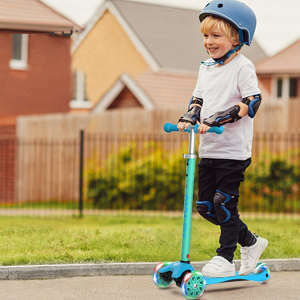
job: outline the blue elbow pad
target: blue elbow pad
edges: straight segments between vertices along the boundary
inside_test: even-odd
[[[242,100],[242,104],[243,103],[247,105],[248,105],[249,109],[248,116],[253,119],[256,114],[261,103],[262,97],[261,99],[261,94],[260,94],[253,96],[256,97],[252,100],[251,100],[247,97]]]

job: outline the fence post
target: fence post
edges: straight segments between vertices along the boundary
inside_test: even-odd
[[[79,217],[82,218],[83,216],[83,159],[84,141],[84,130],[80,130],[80,172],[79,181],[80,179],[79,186]]]

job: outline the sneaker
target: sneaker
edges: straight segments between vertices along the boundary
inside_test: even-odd
[[[265,239],[261,237],[257,237],[257,240],[255,244],[251,246],[247,247],[247,246],[243,247],[242,246],[240,250],[241,254],[241,260],[242,258],[241,265],[239,272],[239,275],[247,275],[251,273],[255,268],[261,255],[264,251],[268,245],[268,241]]]
[[[228,260],[223,257],[219,256],[214,256],[211,261],[202,268],[202,273],[204,276],[211,277],[230,277],[235,276],[235,266],[234,262],[230,263]]]

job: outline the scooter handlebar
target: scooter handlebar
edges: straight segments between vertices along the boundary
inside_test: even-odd
[[[178,127],[177,129],[177,124],[165,123],[164,126],[164,131],[168,133],[175,131],[179,131]],[[206,132],[213,132],[217,134],[222,134],[224,130],[224,127],[222,126],[218,127],[212,127]],[[197,123],[194,127],[195,134],[196,133],[198,133],[198,129],[199,125]],[[187,132],[190,132],[190,125],[188,128],[183,131]]]

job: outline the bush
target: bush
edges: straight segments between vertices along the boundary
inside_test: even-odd
[[[242,186],[242,191],[243,201],[241,208],[245,211],[276,212],[300,212],[300,207],[298,199],[299,183],[299,167],[297,163],[298,160],[294,160],[294,164],[288,163],[287,158],[292,158],[299,155],[298,153],[287,152],[284,159],[278,155],[273,155],[267,152],[263,152],[255,163],[246,171],[245,182]]]
[[[182,153],[186,153],[187,143],[183,143],[181,148],[171,153],[165,151],[160,143],[149,142],[145,144],[140,150],[135,143],[121,149],[119,153],[113,153],[106,159],[101,168],[96,169],[92,159],[89,165],[87,175],[88,180],[87,189],[87,198],[92,201],[94,208],[103,209],[127,209],[150,210],[183,210],[186,160],[182,158]],[[289,164],[286,158],[282,160],[282,156],[272,154],[265,151],[255,158],[245,174],[245,181],[241,186],[239,207],[241,211],[268,212],[300,212],[300,204],[298,200],[300,177],[299,151],[287,152],[285,156],[294,162]],[[194,185],[194,202],[197,198],[197,174],[195,174]]]
[[[95,208],[102,209],[134,209],[157,210],[182,210],[184,199],[185,171],[186,165],[185,161],[182,157],[183,150],[179,150],[171,154],[167,152],[157,143],[150,142],[144,145],[139,151],[134,143],[109,156],[104,165],[100,170],[96,170],[90,166],[88,174],[88,188],[87,195],[88,199],[92,200]],[[186,143],[183,147],[187,148]]]

